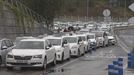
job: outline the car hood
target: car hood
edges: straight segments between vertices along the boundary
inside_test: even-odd
[[[54,46],[56,51],[59,50],[64,49],[60,46]]]
[[[69,47],[70,46],[71,49],[73,46],[77,46],[77,43],[70,43]]]
[[[21,55],[25,56],[24,55],[28,56],[31,55],[29,56],[35,55],[39,55],[44,53],[46,51],[43,49],[35,49],[37,50],[29,49],[14,49],[8,54],[17,55]]]
[[[102,37],[98,37],[98,40],[104,40],[104,38]]]

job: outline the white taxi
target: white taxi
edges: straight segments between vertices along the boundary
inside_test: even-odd
[[[63,62],[65,60],[70,59],[70,50],[69,45],[65,39],[64,42],[62,37],[46,37],[55,48],[56,52],[56,60],[59,61]]]
[[[6,59],[6,63],[7,69],[12,69],[12,67],[17,67],[15,66],[20,67],[41,67],[45,69],[46,69],[47,65],[48,64],[53,62],[54,66],[56,63],[56,53],[55,48],[51,45],[49,41],[45,39],[24,39],[19,42],[21,43],[18,43],[14,49],[7,54]]]
[[[70,44],[69,45],[71,52],[71,56],[78,56],[78,57],[85,53],[84,49],[82,45],[83,43],[82,44],[82,39],[78,38],[77,35],[73,35],[71,36],[63,36],[63,41],[68,40],[66,41]]]

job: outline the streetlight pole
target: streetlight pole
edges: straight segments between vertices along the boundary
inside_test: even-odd
[[[126,0],[125,0],[124,5],[125,5],[124,10],[124,21],[126,18]]]
[[[87,14],[86,12],[87,16],[87,20],[89,16],[89,0],[87,0]]]

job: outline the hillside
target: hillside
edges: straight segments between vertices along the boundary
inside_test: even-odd
[[[57,15],[64,16],[62,15],[71,16],[87,16],[87,7],[88,9],[88,13],[89,17],[92,16],[94,17],[99,16],[103,16],[102,14],[103,10],[108,8],[109,9],[110,9],[112,13],[111,15],[114,17],[124,17],[124,15],[128,17],[133,16],[134,16],[134,13],[128,9],[128,7],[132,2],[133,4],[134,0],[126,0],[126,3],[125,0],[115,0],[115,2],[111,2],[110,0],[88,0],[90,1],[86,0],[63,0],[61,8],[60,13],[58,11]],[[125,14],[124,12],[125,10]]]

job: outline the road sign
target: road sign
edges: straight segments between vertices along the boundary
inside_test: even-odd
[[[134,12],[134,3],[130,5],[129,8],[130,9]]]
[[[103,15],[106,17],[110,16],[111,13],[109,9],[105,9],[103,12]]]
[[[133,17],[129,19],[128,22],[130,24],[134,24],[134,17]]]

